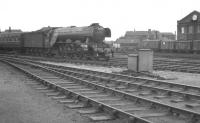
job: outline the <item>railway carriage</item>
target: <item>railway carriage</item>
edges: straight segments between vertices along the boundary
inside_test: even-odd
[[[168,52],[173,52],[175,47],[175,42],[173,41],[161,41],[160,45],[161,43],[160,47],[161,45],[160,50],[166,52],[170,51]]]
[[[22,44],[23,43],[21,39],[21,36],[23,32],[17,32],[13,31],[15,32],[1,32],[0,35],[0,47],[1,51],[4,51],[2,52],[17,50],[17,51],[21,50]]]
[[[146,41],[142,41],[140,44],[140,48],[146,48],[151,49],[155,51],[161,50],[160,49],[160,41],[158,40],[154,40],[150,41],[152,40],[148,40]]]
[[[193,48],[193,52],[198,53],[200,53],[200,41],[198,40],[196,40],[192,43],[194,43]]]
[[[175,41],[175,46],[176,52],[184,52],[189,53],[191,50],[191,46],[190,46],[192,42],[190,41]]]
[[[200,42],[199,40],[191,41],[192,40],[184,41],[159,41],[153,40],[149,40],[147,41],[141,41],[140,43],[140,47],[138,48],[146,48],[151,49],[155,51],[173,52],[186,53],[190,53],[194,52],[196,53],[200,53]],[[192,45],[193,42],[193,47]]]

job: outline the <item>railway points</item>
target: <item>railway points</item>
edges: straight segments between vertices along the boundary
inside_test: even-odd
[[[42,93],[40,93],[33,88],[37,86],[36,85],[34,80],[29,78],[22,74],[12,67],[4,63],[0,62],[0,70],[1,68],[0,77],[0,107],[1,111],[0,120],[1,123],[23,123],[21,122],[28,123],[34,123],[38,122],[43,123],[53,123],[57,122],[62,123],[74,123],[72,122],[81,123],[91,123],[89,120],[81,116],[77,112],[72,109],[68,109],[59,104],[46,96]],[[115,122],[120,123],[120,122],[115,121]]]
[[[155,70],[167,70],[183,72],[194,73],[200,73],[200,66],[199,62],[190,60],[183,59],[179,59],[165,58],[155,57],[154,59],[153,66]],[[126,55],[122,57],[116,57],[111,59],[110,62],[112,64],[116,66],[127,66],[128,57]]]
[[[83,88],[83,86],[76,83],[76,84],[71,82],[67,83],[63,83],[63,80],[60,81],[60,85],[68,88],[65,89],[70,89],[74,91],[79,92],[78,90],[85,92],[86,95],[93,95],[97,96],[99,93],[98,89],[103,87],[105,87],[108,93],[111,92],[115,95],[122,94],[124,98],[128,99],[138,100],[140,107],[143,103],[149,106],[149,100],[154,108],[154,104],[159,106],[152,110],[150,109],[151,116],[147,114],[143,114],[142,111],[146,111],[146,108],[141,107],[141,109],[132,107],[132,108],[136,114],[139,113],[139,116],[144,117],[145,120],[156,122],[160,122],[159,119],[162,120],[163,117],[167,122],[172,122],[173,117],[177,114],[183,118],[188,117],[187,113],[192,113],[192,122],[196,122],[198,119],[196,115],[198,111],[198,102],[199,98],[196,94],[196,92],[198,96],[199,90],[199,86],[197,88],[180,84],[167,83],[163,83],[159,80],[152,79],[148,79],[137,77],[113,74],[113,73],[96,72],[89,70],[84,70],[77,68],[63,67],[51,64],[40,63],[40,65],[49,69],[55,73],[61,73],[67,75],[70,81],[74,79],[81,83],[85,83],[81,81],[92,82],[92,83],[85,84],[91,87],[95,87],[97,90],[97,92],[88,88]],[[49,80],[53,82],[59,78],[55,77],[50,78],[46,76],[52,76],[54,75],[43,74],[37,70],[33,70],[34,74],[39,73],[37,76],[41,75],[44,79]],[[158,114],[156,110],[160,109],[166,107],[164,106],[170,107],[170,113],[172,110],[172,117],[170,118],[168,117],[169,113],[164,110],[161,110],[165,112]],[[113,98],[109,97],[111,103],[112,102],[116,101],[116,106],[118,110],[123,104],[119,98]],[[85,103],[81,103],[77,105],[70,105],[69,107],[75,108],[79,107],[83,107]],[[97,116],[92,117],[93,115],[89,118],[100,119],[99,117],[108,118],[103,115]],[[95,109],[89,110],[85,111],[79,111],[82,112],[93,112]],[[50,89],[54,85],[48,84],[44,81]],[[113,113],[108,113],[110,117],[116,116],[117,113],[114,116]],[[32,65],[36,65],[37,62],[30,61]],[[58,92],[54,93],[48,94],[54,96],[59,93]],[[105,97],[104,93],[101,93],[100,97]],[[14,63],[10,58],[12,63],[18,64],[16,59]],[[23,66],[19,58],[18,57],[19,62],[23,68]],[[48,89],[44,86],[46,88],[37,88],[43,90]],[[63,99],[63,96],[56,98],[59,99]],[[126,111],[126,107],[121,108]],[[129,100],[128,102],[124,104],[130,104]],[[95,86],[89,85],[91,84],[95,84]],[[66,100],[66,102],[70,102],[70,100]],[[115,108],[114,112],[118,112]],[[58,87],[58,90],[63,90]],[[176,121],[179,122],[184,122],[186,121]],[[109,105],[109,100],[107,100],[107,101]],[[131,110],[129,113],[133,113]],[[126,92],[127,96],[124,95]],[[179,112],[184,112],[183,114]],[[82,99],[82,95],[80,98]],[[23,63],[24,64],[28,63]]]

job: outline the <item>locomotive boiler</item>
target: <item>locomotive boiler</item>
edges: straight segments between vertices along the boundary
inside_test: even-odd
[[[96,50],[100,47],[104,46],[104,42],[105,37],[109,37],[111,36],[111,32],[109,28],[105,28],[101,26],[97,23],[94,23],[89,26],[79,27],[72,26],[68,27],[45,27],[39,30],[31,32],[21,33],[18,36],[20,48],[22,53],[30,54],[35,55],[56,56],[75,58],[79,58],[80,59],[84,58],[91,59],[103,57],[106,58],[106,56],[104,52],[103,54],[103,50]],[[9,36],[5,39],[2,39],[7,45],[12,47],[8,42],[12,39],[10,38],[13,33],[9,32],[11,33],[6,34]],[[0,38],[0,49],[1,47],[1,43],[3,43],[1,40],[1,35]],[[14,46],[13,49],[15,49]]]

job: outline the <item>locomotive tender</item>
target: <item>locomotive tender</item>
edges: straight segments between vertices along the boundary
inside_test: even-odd
[[[4,32],[0,33],[0,50],[7,51],[15,51],[19,52],[33,55],[48,56],[58,56],[74,58],[85,58],[90,59],[104,57],[102,58],[107,58],[102,50],[100,51],[96,50],[106,44],[103,43],[105,37],[111,37],[111,32],[109,28],[104,28],[97,23],[94,23],[89,26],[79,27],[72,26],[68,27],[45,27],[39,30],[31,32],[11,32],[13,31]]]

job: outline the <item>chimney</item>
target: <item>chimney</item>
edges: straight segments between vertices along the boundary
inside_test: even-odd
[[[150,39],[151,35],[150,37],[151,33],[151,29],[148,29],[148,37],[146,38]]]
[[[9,27],[9,32],[11,32],[11,27]]]

